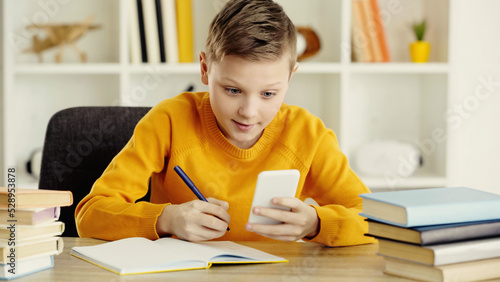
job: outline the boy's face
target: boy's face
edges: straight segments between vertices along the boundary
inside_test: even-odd
[[[273,119],[279,110],[284,100],[288,87],[290,75],[288,56],[283,56],[280,60],[272,62],[258,62],[248,61],[233,55],[225,56],[220,63],[212,62],[209,69],[204,52],[200,54],[201,73],[202,82],[209,87],[211,106],[217,120],[220,129],[224,135],[231,143],[240,148],[247,149],[253,146],[261,136],[265,128]],[[296,66],[293,72],[298,68]]]

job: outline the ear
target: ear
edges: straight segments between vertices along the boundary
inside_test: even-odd
[[[294,73],[298,70],[299,64],[300,63],[296,62],[294,67],[291,73],[290,72],[289,80],[289,82],[291,78]]]
[[[208,64],[206,59],[206,55],[203,51],[199,53],[200,66],[201,76],[201,80],[203,84],[208,85]]]

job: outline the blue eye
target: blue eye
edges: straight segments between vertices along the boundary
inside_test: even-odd
[[[263,92],[262,96],[265,98],[270,98],[275,95],[277,94],[274,92]]]
[[[238,89],[236,88],[232,88],[228,87],[224,89],[227,91],[225,92],[229,92],[227,93],[234,95],[241,93],[242,92]]]

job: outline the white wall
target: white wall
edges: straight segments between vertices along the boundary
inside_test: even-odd
[[[500,10],[500,0],[452,0],[453,12],[451,22],[452,29],[450,41],[450,59],[451,65],[449,105],[447,119],[449,126],[448,174],[451,186],[466,186],[500,194],[500,31],[500,18],[498,14]]]

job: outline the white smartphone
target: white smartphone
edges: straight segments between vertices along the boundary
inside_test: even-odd
[[[289,170],[284,170],[264,171],[260,173],[259,172],[248,222],[262,224],[280,224],[280,221],[267,217],[255,215],[252,211],[254,207],[258,206],[286,210],[291,210],[284,207],[273,205],[271,202],[272,198],[277,197],[295,197],[300,177],[300,172],[294,168]]]

